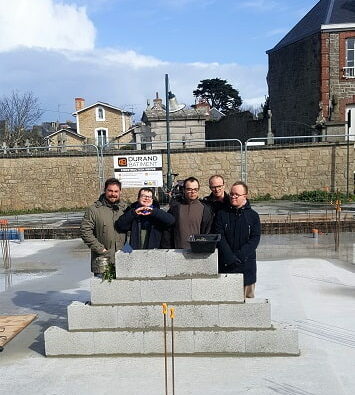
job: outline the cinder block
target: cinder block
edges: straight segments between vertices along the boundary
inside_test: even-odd
[[[222,327],[247,328],[271,328],[271,312],[270,305],[267,300],[255,299],[250,299],[250,303],[247,298],[246,303],[219,304],[218,315],[219,317],[218,326]]]
[[[298,331],[290,326],[288,327],[277,327],[273,330],[246,331],[246,352],[253,354],[274,354],[297,355],[300,353],[298,341]]]
[[[135,250],[130,253],[125,253],[121,251],[118,251],[115,256],[116,278],[122,278],[126,279],[133,278],[157,278],[166,277],[166,256],[169,250],[162,250],[155,249],[151,250]]]
[[[94,345],[94,341],[93,332],[69,332],[61,328],[53,326],[44,331],[45,350],[46,356],[65,355],[91,355],[95,354]]]
[[[117,306],[118,310],[118,327],[120,328],[139,329],[143,330],[149,328],[149,329],[162,327],[162,309],[160,305],[153,306],[145,305],[138,306]]]
[[[179,276],[188,277],[209,276],[213,276],[217,277],[218,273],[218,255],[217,251],[211,254],[204,253],[202,254],[196,254],[186,250],[168,250],[166,257],[166,270],[167,276]]]
[[[105,329],[118,327],[118,319],[117,306],[96,306],[86,305],[80,302],[74,302],[68,306],[68,326],[69,330]]]
[[[199,304],[195,305],[193,304],[191,305],[179,305],[175,307],[175,316],[174,323],[175,327],[182,328],[210,328],[214,327],[218,325],[218,304]]]
[[[152,278],[177,277],[210,276],[217,276],[218,272],[218,256],[217,251],[211,254],[196,254],[186,250],[176,250],[172,249],[168,250],[156,249],[151,250],[134,250],[130,254],[119,251],[116,254],[116,278],[133,279],[140,278],[145,279]]]
[[[98,304],[107,305],[118,304],[137,303],[141,303],[140,281],[126,280],[113,280],[110,282],[101,280],[97,278],[93,278],[90,285],[91,287],[91,302],[93,305]]]
[[[160,331],[150,331],[144,332],[144,354],[164,354],[164,333],[161,329]],[[194,352],[194,336],[193,331],[174,331],[174,352],[184,354],[190,354]],[[171,332],[169,327],[167,333],[167,350],[170,355],[171,352]]]
[[[137,354],[141,354],[144,352],[143,341],[143,332],[115,331],[104,331],[100,332],[93,332],[94,342],[94,346],[95,354]]]
[[[194,334],[194,353],[245,353],[245,331],[195,331]]]
[[[192,301],[206,301],[225,302],[229,301],[234,302],[244,302],[244,297],[243,274],[230,274],[226,275],[222,274],[216,279],[192,279]]]
[[[157,303],[168,302],[166,303],[191,301],[191,279],[187,279],[175,280],[166,279],[164,280],[154,280],[140,281],[141,285],[141,294],[142,302],[146,303],[155,302]]]

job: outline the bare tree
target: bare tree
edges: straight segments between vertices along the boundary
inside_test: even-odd
[[[0,139],[10,146],[17,144],[23,144],[26,138],[28,138],[26,134],[39,119],[42,116],[43,112],[40,108],[38,98],[34,96],[32,92],[26,92],[22,94],[16,91],[12,91],[11,95],[0,97],[0,120],[5,122],[3,128]]]

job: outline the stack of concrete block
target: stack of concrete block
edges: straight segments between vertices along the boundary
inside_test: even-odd
[[[299,355],[298,332],[291,327],[277,327],[271,324],[270,307],[269,301],[264,299],[244,299],[243,276],[239,274],[218,275],[217,252],[210,254],[196,254],[183,250],[136,250],[129,254],[121,252],[116,253],[116,279],[110,282],[95,278],[91,279],[91,304],[73,302],[68,308],[68,330],[56,327],[51,327],[45,331],[45,347],[47,356],[79,355],[160,355],[164,353],[164,330],[162,308],[162,302],[175,309],[174,328],[175,354],[180,355],[228,354],[235,355]],[[168,326],[167,337],[169,343],[171,332]],[[169,327],[171,320],[167,315],[167,322]]]

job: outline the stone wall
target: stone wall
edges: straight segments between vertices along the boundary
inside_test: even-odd
[[[93,156],[65,156],[0,158],[0,211],[35,209],[56,210],[62,208],[86,207],[99,197],[99,175],[97,167],[97,156]],[[269,193],[276,198],[286,194],[297,193],[302,191],[326,188],[346,191],[347,146],[337,144],[325,144],[307,147],[275,148],[260,147],[247,152],[247,181],[250,186],[252,196],[262,195]],[[217,174],[224,176],[228,187],[234,182],[241,179],[241,164],[240,151],[236,150],[215,151],[202,149],[198,151],[188,150],[181,152],[173,150],[171,156],[172,171],[179,174],[178,179],[194,176],[200,180],[201,186],[200,196],[205,196],[210,192],[207,186],[210,175]],[[354,187],[353,180],[355,155],[353,146],[349,146],[349,169],[350,193]],[[104,156],[104,168],[105,178],[113,176],[113,156]],[[123,198],[132,201],[136,199],[137,189],[126,189],[123,193]],[[166,165],[166,157],[162,158]]]
[[[98,196],[99,192],[99,187],[96,156],[68,157],[56,157],[41,157],[33,158],[29,157],[15,158],[8,159],[4,158],[0,158],[0,211],[35,209],[45,209],[56,210],[62,208],[68,208],[85,207],[93,202],[94,198]]]

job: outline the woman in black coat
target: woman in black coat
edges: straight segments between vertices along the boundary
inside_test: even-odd
[[[249,202],[246,198],[248,191],[247,185],[242,182],[238,182],[232,185],[230,193],[230,207],[219,211],[216,216],[215,223],[215,232],[221,234],[221,239],[218,245],[219,273],[243,273],[244,277],[244,287],[255,285],[256,279],[256,249],[260,241],[261,229],[260,221],[258,213],[251,208]]]
[[[162,232],[174,224],[175,220],[173,216],[161,209],[160,210],[159,203],[153,198],[153,190],[149,188],[141,188],[138,193],[138,200],[126,209],[123,215],[118,220],[116,223],[116,229],[120,232],[130,232],[130,238],[129,243],[133,249],[149,249],[160,248]]]

